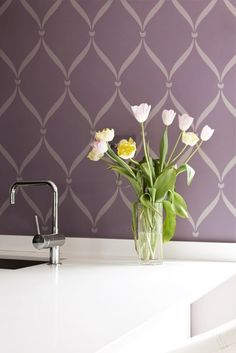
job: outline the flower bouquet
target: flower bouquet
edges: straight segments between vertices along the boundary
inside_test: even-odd
[[[150,154],[149,144],[145,137],[145,128],[144,123],[148,118],[151,108],[149,104],[143,103],[138,106],[130,106],[136,120],[140,123],[141,127],[144,155],[140,160],[135,159],[136,147],[136,142],[131,138],[127,139],[122,139],[117,145],[115,150],[111,147],[110,143],[114,138],[115,133],[113,129],[106,128],[101,131],[96,132],[88,158],[93,161],[97,161],[101,160],[108,164],[108,168],[116,172],[120,175],[126,178],[133,188],[136,195],[136,200],[132,205],[132,228],[135,244],[135,248],[141,261],[145,263],[162,262],[163,257],[162,248],[162,243],[170,240],[174,236],[176,225],[176,216],[184,218],[188,217],[187,205],[184,199],[176,190],[176,177],[185,171],[187,175],[187,184],[190,185],[195,173],[194,169],[188,163],[198,150],[204,141],[209,140],[214,131],[208,125],[204,126],[199,137],[193,132],[187,132],[192,124],[194,119],[187,114],[178,115],[180,133],[172,151],[168,154],[168,129],[175,119],[176,113],[172,110],[164,110],[162,114],[162,119],[165,126],[160,143],[158,158],[152,158]],[[187,155],[186,159],[179,165],[178,160]],[[185,154],[188,148],[192,150]]]

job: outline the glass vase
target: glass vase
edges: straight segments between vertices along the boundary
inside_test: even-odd
[[[163,208],[162,203],[158,203],[154,204],[153,208],[144,207],[140,202],[137,207],[137,232],[135,241],[135,245],[136,249],[139,259],[140,263],[145,264],[161,264],[163,261]]]

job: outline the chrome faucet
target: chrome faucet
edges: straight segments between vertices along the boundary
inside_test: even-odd
[[[16,190],[18,186],[35,186],[48,185],[52,189],[53,193],[52,221],[52,233],[47,235],[41,235],[39,230],[38,222],[36,218],[37,232],[38,234],[35,235],[32,242],[34,247],[38,249],[43,249],[50,248],[50,256],[49,263],[55,265],[60,264],[60,248],[65,242],[65,237],[63,234],[59,234],[58,225],[58,191],[57,187],[55,183],[49,180],[40,180],[38,181],[22,181],[16,182],[11,186],[10,191],[10,204],[15,204],[15,200]]]

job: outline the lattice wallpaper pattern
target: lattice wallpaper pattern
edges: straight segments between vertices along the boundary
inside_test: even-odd
[[[1,176],[0,199],[0,234],[32,234],[34,230],[33,214],[38,214],[43,231],[48,231],[50,226],[50,199],[48,190],[24,189],[18,193],[15,207],[8,205],[8,187],[14,180],[47,178],[56,181],[60,192],[60,229],[69,236],[114,237],[131,238],[130,203],[134,195],[125,183],[116,182],[116,177],[100,163],[95,164],[85,159],[95,130],[105,127],[114,127],[118,135],[135,135],[140,142],[140,131],[129,110],[130,105],[146,102],[152,104],[152,114],[146,126],[153,153],[157,152],[158,142],[162,130],[161,115],[162,108],[171,108],[180,113],[186,112],[195,117],[194,130],[199,133],[205,123],[216,129],[213,139],[204,145],[192,162],[197,174],[191,187],[186,187],[184,176],[177,184],[188,202],[191,218],[178,221],[175,240],[235,241],[236,229],[236,65],[236,0],[231,0],[27,0],[0,0],[0,156]],[[177,121],[171,131],[171,141],[175,138],[178,129]]]

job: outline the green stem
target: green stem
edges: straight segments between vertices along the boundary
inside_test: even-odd
[[[198,146],[197,144],[197,147],[190,155],[185,161],[184,164],[188,163],[189,161],[195,154],[199,149],[201,146],[203,142],[202,140],[199,144]]]
[[[106,154],[109,158],[111,160],[115,162],[116,163],[118,162],[111,156],[106,152]],[[108,160],[107,161],[104,157],[100,159],[102,159],[102,160],[109,163]]]
[[[183,154],[187,147],[187,145],[185,145],[180,152],[171,162],[172,163],[175,161]]]
[[[108,154],[106,153],[109,158],[110,159],[108,159],[104,157],[101,158],[102,162],[103,161],[111,166],[113,166],[117,164],[117,161]],[[129,166],[129,167],[135,171],[136,171],[135,167]]]
[[[131,158],[130,157],[130,161],[134,164],[138,166],[139,166],[139,163]]]
[[[109,164],[110,163],[112,165],[117,165],[118,161],[114,158],[108,153],[106,151],[106,154],[109,158],[111,161],[107,160],[103,157],[100,159]],[[132,168],[130,169],[136,171],[136,169],[134,167],[130,166],[129,166],[124,162],[129,168]],[[113,162],[115,163],[112,163]]]
[[[130,177],[136,178],[136,177],[133,171],[130,166],[119,157],[110,147],[109,145],[108,147],[108,151],[106,153],[109,157],[121,166],[125,168],[129,173],[132,176]]]
[[[103,157],[100,159],[106,163],[114,165],[113,162],[114,161],[109,155],[109,159],[105,157]]]
[[[152,172],[151,170],[150,163],[147,153],[146,142],[145,140],[144,125],[145,124],[141,123],[142,130],[142,134],[143,142],[144,152],[147,164],[149,169],[149,173],[151,186],[153,186]]]
[[[174,154],[180,140],[182,136],[182,131],[179,135],[174,147],[171,153],[167,162],[167,166],[169,164]]]

